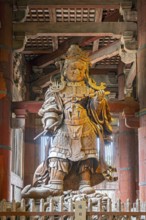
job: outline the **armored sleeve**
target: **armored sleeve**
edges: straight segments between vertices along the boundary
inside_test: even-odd
[[[62,121],[62,103],[60,98],[58,94],[56,93],[52,93],[48,91],[47,90],[45,97],[45,101],[42,106],[38,113],[41,117],[42,115],[42,121],[44,129],[45,130],[55,131],[61,123]]]

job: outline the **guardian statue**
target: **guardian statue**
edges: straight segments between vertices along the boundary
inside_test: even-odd
[[[106,98],[104,97],[107,93],[105,90],[106,86],[104,82],[97,86],[94,80],[89,77],[89,70],[90,62],[87,53],[83,51],[76,45],[72,45],[68,50],[65,60],[61,67],[61,76],[59,81],[50,81],[50,85],[45,95],[45,100],[38,114],[42,117],[42,122],[45,134],[48,135],[49,151],[46,160],[36,169],[33,180],[33,184],[25,187],[22,193],[22,197],[45,198],[49,195],[61,195],[65,189],[77,190],[81,193],[89,194],[94,193],[94,189],[92,186],[97,184],[104,179],[112,181],[117,179],[112,176],[112,174],[115,170],[111,167],[107,166],[104,160],[104,142],[109,138],[112,133],[112,128],[110,124],[111,120],[111,116]],[[100,138],[100,154],[97,150],[97,138]]]

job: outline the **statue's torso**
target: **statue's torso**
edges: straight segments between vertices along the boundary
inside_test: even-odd
[[[64,109],[64,114],[66,122],[66,123],[74,125],[82,124],[82,121],[87,119],[87,110],[88,99],[94,96],[94,90],[86,86],[84,82],[69,82],[63,91],[61,91],[59,95],[61,98],[63,103]]]
[[[64,90],[60,91],[58,94],[60,97],[62,101],[63,105],[63,109],[64,119],[62,127],[58,130],[58,132],[55,137],[53,143],[52,148],[50,152],[50,156],[60,155],[60,157],[64,156],[74,161],[81,159],[83,159],[86,157],[95,157],[96,151],[96,135],[92,124],[87,112],[88,99],[94,96],[94,90],[86,86],[87,85],[83,82],[79,82],[75,83],[68,83]],[[57,151],[59,151],[58,155]]]

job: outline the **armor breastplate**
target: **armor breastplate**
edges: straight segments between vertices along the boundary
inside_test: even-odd
[[[77,82],[75,83],[69,83],[64,90],[60,95],[63,101],[64,106],[65,124],[72,125],[80,125],[84,124],[87,120],[88,118],[86,110],[80,103],[85,99],[90,96],[91,91],[90,91],[91,89],[86,86],[84,82]]]
[[[66,105],[68,103],[74,103],[79,102],[83,99],[87,97],[93,97],[94,95],[94,90],[86,86],[84,82],[69,82],[65,88],[65,89],[60,92],[60,94],[59,94],[62,100],[64,105]]]
[[[84,124],[87,120],[88,119],[86,111],[87,110],[83,108],[80,104],[76,103],[71,103],[71,105],[65,108],[65,124],[72,125],[80,125]]]

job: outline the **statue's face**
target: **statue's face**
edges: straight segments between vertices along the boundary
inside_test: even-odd
[[[74,82],[78,82],[84,80],[85,76],[86,68],[87,68],[86,63],[85,63],[81,61],[73,61],[75,62],[71,62],[67,64],[64,74],[68,81]]]

